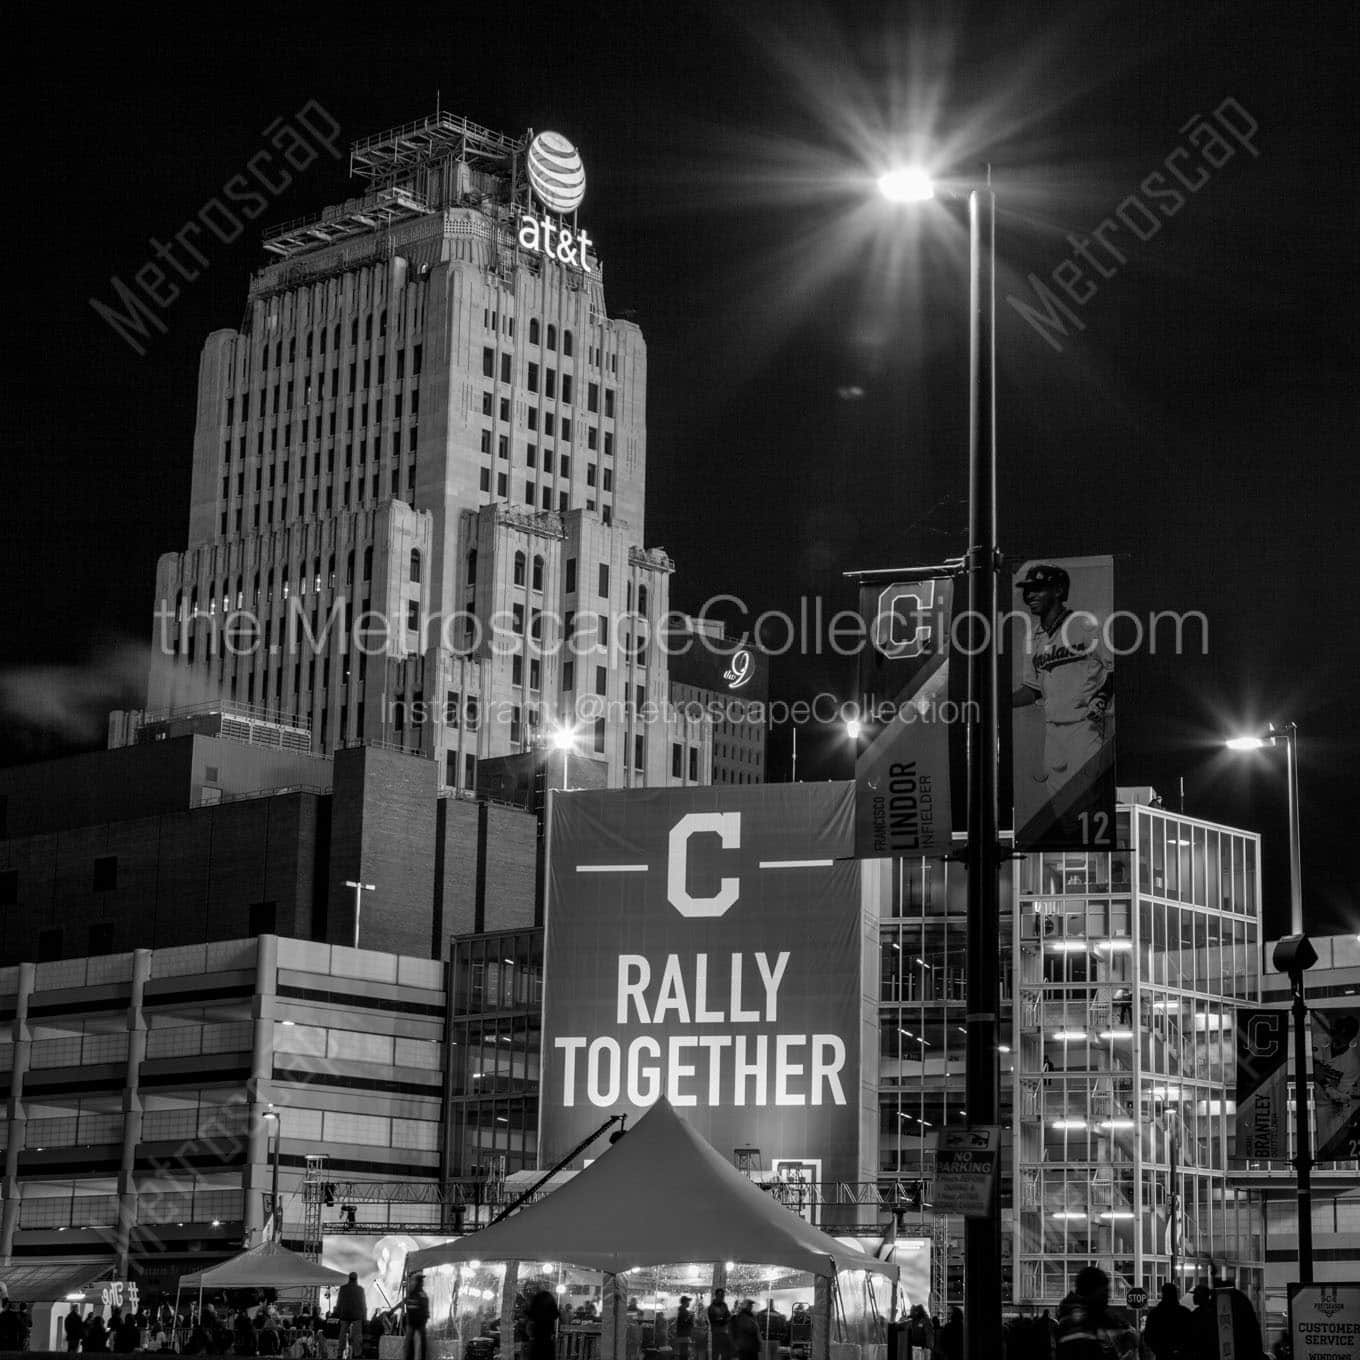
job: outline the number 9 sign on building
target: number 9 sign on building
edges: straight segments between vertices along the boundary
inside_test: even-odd
[[[540,1103],[540,1165],[551,1166],[615,1112],[637,1117],[662,1095],[725,1157],[739,1147],[759,1148],[764,1169],[791,1160],[814,1167],[820,1180],[872,1179],[876,1072],[864,1073],[864,1033],[874,1034],[876,1008],[863,983],[865,953],[877,944],[861,904],[861,866],[853,858],[853,785],[827,784],[571,792],[553,796],[550,814],[545,954],[543,1068]]]

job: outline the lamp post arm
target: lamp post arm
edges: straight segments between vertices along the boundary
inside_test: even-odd
[[[1301,880],[1301,862],[1298,753],[1298,731],[1296,723],[1290,722],[1283,728],[1281,733],[1286,750],[1290,870],[1291,934],[1304,934]]]

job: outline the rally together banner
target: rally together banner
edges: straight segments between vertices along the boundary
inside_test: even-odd
[[[1115,845],[1115,742],[1114,669],[1107,632],[1113,609],[1113,558],[1103,557],[1031,560],[1020,567],[1009,606],[1013,613],[1012,637],[1013,779],[1015,842],[1020,849],[1113,849]]]
[[[861,587],[860,608],[870,642],[861,652],[859,687],[869,715],[856,763],[855,855],[864,858],[903,856],[944,856],[951,852],[950,732],[958,723],[949,699],[949,639],[954,583],[949,577]]]
[[[614,1113],[639,1115],[661,1095],[726,1157],[738,1146],[759,1148],[763,1167],[797,1161],[808,1179],[860,1180],[862,946],[859,864],[852,856],[853,787],[849,782],[760,786],[572,792],[553,795],[550,817],[545,951],[543,1073],[540,1100],[540,1164],[550,1167]]]

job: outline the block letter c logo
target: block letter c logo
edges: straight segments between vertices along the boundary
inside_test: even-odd
[[[667,867],[667,894],[669,902],[685,918],[717,918],[723,916],[738,900],[740,887],[737,877],[722,877],[717,894],[706,898],[695,898],[687,891],[687,861],[689,839],[697,834],[709,833],[718,835],[723,850],[740,848],[740,813],[690,813],[681,818],[670,831]]]
[[[1284,1040],[1284,1012],[1277,1014],[1259,1013],[1251,1017],[1247,1027],[1246,1045],[1252,1057],[1278,1057],[1282,1052]]]
[[[880,592],[875,615],[870,626],[871,641],[877,650],[890,661],[921,657],[932,644],[933,625],[929,622],[918,622],[919,617],[930,615],[935,607],[936,580],[924,580],[915,582],[900,582],[889,586]]]

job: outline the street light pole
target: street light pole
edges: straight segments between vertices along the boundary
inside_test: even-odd
[[[1299,1283],[1310,1284],[1313,1279],[1313,1251],[1311,1209],[1311,1184],[1312,1152],[1309,1126],[1307,1064],[1308,1028],[1303,972],[1310,965],[1302,960],[1311,951],[1299,951],[1289,972],[1291,986],[1295,1081],[1295,1114],[1299,1271]],[[1297,725],[1291,721],[1280,729],[1272,729],[1272,741],[1284,743],[1286,754],[1287,808],[1289,826],[1291,935],[1306,943],[1303,927],[1297,737]]]
[[[1299,1283],[1310,1284],[1313,1279],[1313,1251],[1311,1209],[1311,1183],[1312,1155],[1308,1114],[1308,1081],[1307,1062],[1308,1018],[1303,975],[1317,960],[1316,952],[1305,935],[1297,933],[1277,941],[1273,953],[1273,962],[1278,971],[1288,975],[1291,984],[1294,1051],[1294,1081],[1299,1273]]]
[[[1311,1180],[1312,1158],[1308,1116],[1307,1047],[1307,1013],[1302,969],[1296,969],[1290,972],[1292,1004],[1295,1080],[1295,1117],[1299,1274],[1300,1284],[1311,1284],[1313,1279],[1313,1252],[1311,1210]]]
[[[345,886],[354,890],[353,948],[358,949],[360,941],[360,928],[362,891],[375,891],[375,885],[346,879]]]
[[[969,615],[965,725],[967,753],[967,915],[966,919],[967,985],[965,1092],[970,1125],[999,1125],[999,1061],[998,1056],[1000,873],[998,794],[999,723],[997,671],[997,615],[999,564],[996,511],[995,244],[996,201],[989,168],[986,182],[969,193],[970,287],[969,542],[966,563]],[[987,1218],[965,1219],[965,1341],[968,1360],[995,1360],[1003,1351],[1000,1213],[995,1201]],[[891,202],[923,202],[935,196],[930,176],[922,167],[904,166],[878,178],[879,189]]]
[[[279,1112],[271,1105],[262,1117],[273,1122],[273,1145],[270,1225],[275,1240],[282,1240],[282,1219],[279,1200],[279,1166],[281,1135],[281,1118]]]
[[[997,635],[998,556],[996,538],[995,288],[995,198],[988,171],[988,184],[970,192],[970,404],[968,596],[970,615],[966,721],[967,757],[967,993],[965,1091],[970,1123],[981,1126],[999,1124],[998,1014],[999,1000],[999,888]],[[1000,1213],[995,1204],[989,1217],[965,1219],[966,1342],[969,1360],[991,1360],[1002,1353]]]
[[[1294,1057],[1295,1126],[1300,1284],[1313,1282],[1313,1254],[1311,1208],[1311,1172],[1313,1164],[1308,1114],[1309,1088],[1307,1067],[1308,1017],[1303,974],[1318,958],[1303,930],[1297,725],[1292,721],[1280,726],[1270,725],[1265,736],[1246,735],[1229,739],[1226,746],[1237,751],[1259,750],[1268,745],[1284,745],[1286,753],[1287,806],[1289,838],[1291,935],[1275,943],[1273,962],[1278,971],[1288,976],[1291,984]]]

